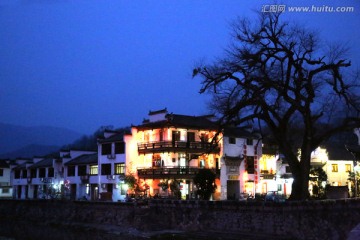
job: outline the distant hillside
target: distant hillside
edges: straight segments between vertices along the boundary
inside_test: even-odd
[[[0,154],[1,156],[7,153],[12,153],[18,150],[21,152],[24,149],[28,148],[29,152],[32,149],[42,149],[49,148],[54,149],[54,146],[60,147],[69,144],[82,137],[82,134],[68,129],[62,128],[45,126],[29,127],[18,126],[9,124],[0,123]]]
[[[33,145],[28,145],[20,149],[10,152],[2,154],[0,154],[0,159],[14,159],[20,157],[27,158],[31,158],[35,156],[45,156],[52,153],[57,152],[59,151],[61,147],[57,146],[50,146],[31,144]]]

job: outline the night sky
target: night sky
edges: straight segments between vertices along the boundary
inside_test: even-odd
[[[167,107],[170,112],[193,115],[207,114],[207,96],[198,94],[200,87],[200,79],[192,79],[192,68],[200,61],[210,62],[221,55],[229,42],[230,22],[239,17],[251,17],[265,5],[272,2],[265,0],[237,0],[231,1],[221,0],[113,0],[21,0],[0,0],[0,122],[26,126],[35,126],[44,125],[68,128],[83,133],[90,134],[102,125],[112,125],[119,127],[140,123],[150,110],[157,110]],[[360,0],[326,0],[308,1],[290,0],[282,2],[288,6],[350,6],[356,8],[354,13],[285,13],[285,17],[297,21],[301,24],[318,31],[324,42],[345,42],[351,49],[348,55],[355,67],[360,68]]]

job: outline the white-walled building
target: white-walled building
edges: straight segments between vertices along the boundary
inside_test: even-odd
[[[11,172],[10,167],[7,161],[5,160],[0,160],[0,199],[3,198],[12,198],[13,195],[12,188],[10,180],[10,176]]]
[[[124,182],[124,178],[126,171],[126,164],[127,144],[125,140],[131,139],[131,135],[124,131],[114,131],[106,130],[104,133],[104,138],[98,140],[98,184],[99,188],[100,200],[109,201],[124,201],[126,196],[127,191],[127,187]]]
[[[259,191],[260,185],[260,166],[259,161],[262,154],[262,146],[261,137],[259,134],[255,134],[246,129],[231,127],[223,129],[222,143],[223,149],[222,148],[221,167],[220,177],[221,187],[221,200],[232,199],[240,199],[247,196],[253,196]]]

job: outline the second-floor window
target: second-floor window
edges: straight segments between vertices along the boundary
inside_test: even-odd
[[[43,178],[46,177],[46,169],[44,168],[39,168],[38,171],[38,176],[39,178]]]
[[[4,174],[4,169],[1,169],[0,167],[0,176],[3,176]]]
[[[98,173],[98,165],[91,165],[90,168],[90,175],[97,175]]]
[[[351,164],[345,164],[345,171],[347,172],[351,172]]]
[[[75,176],[75,166],[68,166],[68,170],[67,175],[70,176]]]
[[[111,164],[102,164],[101,167],[101,175],[111,175]]]
[[[78,176],[85,176],[86,174],[86,165],[79,165],[78,168]]]
[[[14,178],[16,179],[20,179],[21,171],[22,170],[15,170],[14,174]]]
[[[30,172],[31,178],[36,178],[36,169],[31,169]]]
[[[232,137],[229,137],[229,144],[236,144],[236,138]]]
[[[116,143],[115,144],[115,154],[120,154],[125,153],[125,143],[123,142],[118,142]]]
[[[246,141],[247,141],[246,144],[247,145],[253,145],[253,139],[248,138]]]
[[[23,170],[22,171],[22,178],[27,178],[27,170],[25,169]]]
[[[115,174],[125,174],[125,163],[118,163],[116,164],[115,165]]]
[[[332,164],[332,172],[338,172],[338,164]]]
[[[195,140],[195,133],[193,132],[187,132],[187,141],[190,142],[194,142]]]
[[[54,177],[54,167],[53,169],[52,167],[48,169],[48,177]]]
[[[172,131],[172,140],[173,142],[178,141],[180,141],[180,131]]]
[[[101,154],[104,155],[109,155],[111,154],[111,150],[112,146],[111,148],[111,143],[105,143],[107,144],[102,144],[102,149]]]

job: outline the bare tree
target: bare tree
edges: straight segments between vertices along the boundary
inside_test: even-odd
[[[279,13],[260,14],[257,20],[238,19],[233,25],[234,41],[226,52],[226,56],[212,64],[197,66],[193,72],[193,76],[200,76],[202,80],[202,86],[200,93],[209,93],[213,96],[211,107],[218,113],[221,125],[239,125],[252,121],[268,128],[283,154],[288,162],[294,178],[290,199],[301,200],[308,198],[309,194],[308,190],[311,152],[324,141],[336,133],[360,126],[359,115],[359,88],[357,75],[346,74],[345,69],[350,69],[351,62],[342,58],[344,54],[344,48],[332,46],[328,52],[321,44],[315,33],[301,26],[283,21]]]

